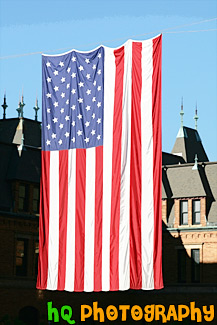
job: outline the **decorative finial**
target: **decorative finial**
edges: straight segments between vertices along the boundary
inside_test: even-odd
[[[32,108],[35,110],[35,121],[37,121],[37,116],[38,118],[37,113],[40,108],[38,107],[38,103],[37,94],[36,97],[36,102],[35,107]]]
[[[198,170],[198,161],[197,154],[195,154],[195,158],[194,159],[195,163],[192,169],[193,170]]]
[[[22,93],[20,107],[20,117],[23,118],[23,112],[24,114],[23,110],[24,105],[25,107],[24,101],[23,90],[22,88]]]
[[[6,102],[6,91],[4,94],[4,100],[3,105],[1,105],[3,108],[3,119],[6,119],[6,110],[8,106]]]
[[[21,100],[21,104],[25,103],[24,102],[23,90],[23,86],[22,88],[22,93]]]
[[[194,118],[195,122],[195,128],[197,131],[197,121],[199,118],[197,114],[197,101],[196,103],[195,114]]]
[[[20,117],[21,113],[21,107],[20,96],[19,94],[19,99],[18,108],[16,109],[18,113],[18,117]]]
[[[180,113],[181,119],[181,126],[183,129],[183,117],[184,113],[183,108],[183,98],[182,96],[181,103],[181,109]]]

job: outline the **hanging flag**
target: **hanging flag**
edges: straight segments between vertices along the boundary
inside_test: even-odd
[[[80,52],[73,50],[65,54],[50,56],[42,55],[43,84],[42,153],[42,162],[39,243],[39,267],[37,285],[38,289],[77,291],[108,291],[134,289],[159,289],[163,288],[162,270],[161,185],[161,35],[152,39],[143,41],[128,41],[118,49],[101,46],[91,52]]]

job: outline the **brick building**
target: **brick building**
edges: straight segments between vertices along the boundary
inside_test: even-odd
[[[79,323],[79,309],[81,304],[90,304],[94,301],[98,301],[100,306],[127,304],[135,304],[142,305],[154,303],[169,304],[187,303],[194,300],[200,304],[213,304],[217,299],[217,162],[209,162],[197,130],[185,127],[181,124],[172,153],[163,153],[162,180],[163,255],[163,270],[165,289],[155,292],[135,291],[99,293],[75,293],[35,290],[37,271],[39,203],[40,161],[41,139],[41,124],[37,120],[37,101],[35,106],[36,116],[34,121],[23,117],[23,96],[18,109],[18,118],[6,119],[6,97],[2,106],[4,111],[3,117],[0,121],[0,255],[0,324],[7,324],[1,319],[7,315],[12,319],[19,318],[27,324],[47,324],[47,302],[52,300],[54,306],[59,308],[63,305],[73,306],[73,312],[77,323]],[[95,323],[90,320],[89,324]]]
[[[217,279],[217,204],[216,200],[217,196],[217,162],[209,162],[201,141],[199,134],[196,129],[192,129],[181,125],[172,152],[172,154],[184,159],[177,164],[173,162],[171,165],[168,159],[163,159],[162,174],[162,218],[164,223],[163,232],[163,248],[165,252],[163,257],[164,269],[164,280],[166,284],[183,286],[187,284],[189,289],[199,283],[203,288],[209,284],[210,288],[216,287]],[[168,263],[173,255],[173,263]]]

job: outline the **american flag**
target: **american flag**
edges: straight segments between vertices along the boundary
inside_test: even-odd
[[[50,56],[42,55],[43,116],[42,121],[42,165],[39,240],[39,268],[37,284],[38,289],[77,291],[100,291],[136,289],[159,289],[163,287],[161,260],[162,247],[161,239],[161,81],[161,35],[152,39],[143,41],[127,41],[121,48],[114,49],[103,46],[89,52],[80,52],[73,50],[65,54]]]

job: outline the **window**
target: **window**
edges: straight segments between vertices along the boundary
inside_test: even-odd
[[[27,274],[27,254],[28,240],[26,239],[17,239],[16,244],[16,275],[19,276],[26,276]]]
[[[188,223],[188,201],[180,201],[180,225],[187,225]]]
[[[18,201],[18,210],[24,212],[28,212],[29,210],[29,185],[27,184],[19,184]]]
[[[29,183],[19,182],[17,181],[14,185],[14,195],[15,201],[14,208],[15,212],[25,213],[32,214],[36,215],[39,214],[39,210],[40,194],[39,185],[35,183]]]
[[[186,251],[183,249],[179,249],[177,250],[178,254],[178,282],[181,283],[185,283],[186,281]]]
[[[192,203],[192,223],[193,225],[200,224],[200,200],[193,200]]]
[[[200,250],[198,249],[192,249],[191,252],[191,274],[192,282],[196,283],[200,282]]]
[[[34,187],[33,190],[33,209],[32,207],[33,213],[39,213],[39,187]]]

